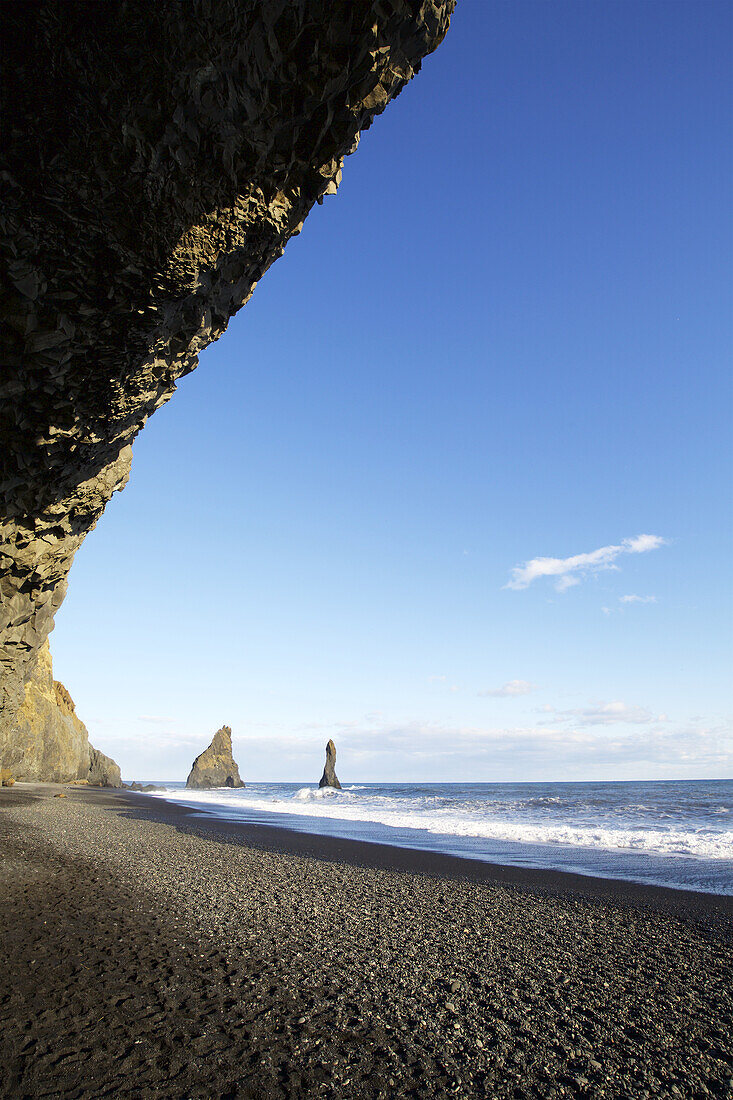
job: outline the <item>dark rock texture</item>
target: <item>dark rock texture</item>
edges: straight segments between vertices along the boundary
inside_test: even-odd
[[[187,788],[204,789],[224,787],[242,788],[246,785],[241,780],[237,764],[233,759],[231,731],[230,727],[224,725],[214,736],[208,748],[195,759],[186,784]]]
[[[0,546],[0,720],[10,724],[22,698],[24,684],[64,596],[71,560],[111,497],[128,480],[132,441],[153,412],[171,397],[179,378],[195,368],[201,350],[219,337],[312,208],[339,186],[343,156],[354,149],[360,132],[397,95],[445,35],[455,0],[158,0],[109,0],[104,4],[41,2],[4,5],[2,37],[2,107],[0,316],[4,349],[0,391]]]
[[[319,788],[329,787],[341,789],[341,785],[335,773],[336,749],[333,740],[329,740],[326,747],[326,760],[323,774],[319,783]]]
[[[14,729],[0,727],[0,766],[10,770],[15,779],[25,781],[67,782],[80,781],[99,786],[121,787],[120,769],[116,763],[90,745],[86,727],[76,714],[72,698],[62,683],[54,680],[50,650],[47,640],[42,647],[33,673],[25,687],[23,702],[18,712]]]

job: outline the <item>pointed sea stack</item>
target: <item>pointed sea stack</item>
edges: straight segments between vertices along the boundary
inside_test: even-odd
[[[341,789],[341,785],[335,773],[336,749],[333,740],[329,740],[326,747],[326,760],[323,775],[319,784],[319,788],[329,787]]]
[[[238,767],[233,758],[231,731],[230,727],[224,725],[214,736],[208,748],[195,759],[186,784],[186,788],[207,789],[222,787],[241,788],[245,786],[240,777]]]

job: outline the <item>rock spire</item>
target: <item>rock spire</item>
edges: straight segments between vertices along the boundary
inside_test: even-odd
[[[245,785],[240,776],[238,767],[233,758],[231,728],[224,725],[214,736],[208,748],[195,759],[186,783],[187,788],[206,789],[222,787],[243,788]]]
[[[333,740],[329,740],[326,747],[326,758],[324,770],[322,777],[319,783],[319,788],[329,787],[341,789],[341,785],[335,773],[336,749]]]

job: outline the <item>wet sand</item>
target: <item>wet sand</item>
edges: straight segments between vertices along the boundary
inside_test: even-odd
[[[733,1097],[733,899],[541,871],[505,868],[429,853],[225,822],[194,814],[186,807],[129,793],[73,789],[20,785],[0,792],[0,1031],[4,1035],[0,1097],[261,1097]]]

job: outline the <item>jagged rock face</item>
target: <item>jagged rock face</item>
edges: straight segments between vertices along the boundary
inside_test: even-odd
[[[89,771],[89,746],[87,729],[76,715],[71,698],[63,687],[54,681],[50,651],[47,641],[42,648],[33,674],[26,686],[24,700],[17,716],[17,729],[13,738],[0,734],[0,758],[4,766],[10,769],[16,779],[58,782],[87,779]]]
[[[121,770],[116,762],[90,745],[89,750],[90,761],[88,779],[88,785],[114,787],[122,787]]]
[[[329,787],[341,789],[341,785],[335,773],[336,749],[333,740],[329,740],[326,747],[326,758],[324,770],[322,777],[319,783],[319,788]]]
[[[445,35],[455,0],[170,0],[94,3],[44,1],[4,6],[2,35],[3,127],[0,315],[7,347],[1,377],[0,560],[0,721],[10,722],[22,696],[22,686],[64,596],[67,573],[78,545],[95,524],[113,492],[126,485],[131,458],[130,444],[150,414],[171,397],[178,379],[196,367],[200,350],[219,337],[316,202],[337,190],[343,157],[354,148],[359,134],[402,88]]]
[[[11,772],[15,780],[57,782],[82,781],[101,786],[121,786],[120,770],[116,763],[90,745],[86,727],[76,714],[73,701],[63,684],[54,680],[50,650],[47,640],[42,647],[33,673],[25,688],[24,699],[17,716],[17,723],[14,730],[0,728],[0,764]]]
[[[240,777],[238,766],[233,759],[231,729],[224,725],[214,736],[208,748],[195,759],[186,784],[187,788],[206,789],[222,787],[241,788],[245,786]]]

